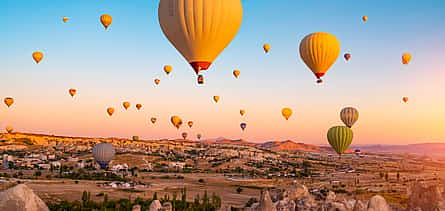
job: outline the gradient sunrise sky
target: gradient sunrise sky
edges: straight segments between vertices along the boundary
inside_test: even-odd
[[[194,72],[164,36],[159,26],[157,15],[158,0],[57,0],[1,0],[0,5],[0,44],[1,98],[12,96],[16,102],[9,110],[4,104],[0,108],[0,128],[11,124],[17,131],[60,135],[113,137],[130,137],[135,134],[145,139],[178,138],[184,130],[194,138],[197,133],[202,133],[205,139],[219,137],[247,139],[251,141],[286,140],[316,144],[327,144],[326,133],[330,126],[342,125],[339,115],[340,108],[352,105],[360,110],[360,118],[354,127],[354,144],[399,144],[425,142],[445,142],[445,23],[445,0],[378,0],[374,1],[336,0],[279,0],[243,0],[244,16],[239,34],[205,74],[206,86],[197,86]],[[347,63],[340,57],[324,78],[324,84],[318,86],[313,75],[301,60],[298,53],[299,42],[305,35],[318,31],[333,33],[340,40],[342,53],[350,52],[353,58]],[[171,115],[180,115],[185,121],[192,120],[196,123],[191,130],[184,126],[178,131],[170,123]],[[99,21],[99,16],[106,13],[114,17],[109,30],[105,31]],[[295,112],[289,121],[282,119],[280,111],[283,106],[291,107]],[[35,51],[44,51],[45,59],[36,66],[30,55]],[[409,65],[401,65],[401,54],[410,51],[414,57]],[[175,68],[169,76],[165,75],[162,68],[167,63]],[[264,43],[272,44],[271,52],[267,55],[261,50]],[[133,104],[129,111],[123,111],[122,102],[128,100]],[[105,110],[110,106],[117,108],[114,116],[108,117]],[[72,99],[68,93],[68,88],[77,88],[78,94]],[[233,69],[241,69],[241,78],[235,79],[232,74]],[[238,125],[242,122],[248,123],[246,131],[242,133]],[[155,126],[148,123],[151,116],[159,118]],[[153,78],[161,78],[161,84],[157,88],[153,84]],[[221,95],[219,104],[213,103],[212,95]],[[239,108],[247,109],[246,117],[239,116]],[[136,102],[144,105],[140,112],[135,109]],[[367,23],[361,21],[362,15],[370,16]],[[402,103],[404,95],[411,99],[407,104]],[[64,15],[69,18],[68,24],[61,21]]]

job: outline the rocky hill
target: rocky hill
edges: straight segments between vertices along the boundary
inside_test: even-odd
[[[23,184],[19,184],[0,193],[0,210],[9,211],[16,211],[14,210],[21,211],[49,211],[47,206],[30,188]]]

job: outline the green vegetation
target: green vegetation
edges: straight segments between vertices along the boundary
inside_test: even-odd
[[[59,178],[64,178],[76,180],[93,180],[112,181],[119,181],[126,182],[130,180],[126,178],[123,178],[113,173],[108,173],[106,174],[102,172],[93,172],[91,173],[86,171],[82,169],[80,169],[76,172],[64,172],[60,173],[56,176],[54,177]]]
[[[166,194],[163,199],[158,199],[157,193],[154,193],[152,199],[143,199],[138,197],[134,200],[129,199],[109,200],[107,194],[102,193],[99,195],[104,197],[102,202],[96,202],[91,200],[91,193],[84,191],[81,198],[81,201],[67,202],[69,201],[63,201],[56,203],[48,203],[49,209],[53,211],[82,211],[105,210],[126,210],[131,211],[134,205],[140,205],[142,210],[148,210],[149,207],[153,200],[160,200],[161,204],[168,202],[171,203],[173,210],[178,211],[217,211],[221,206],[221,198],[213,194],[209,197],[206,190],[203,195],[204,196],[197,195],[193,202],[186,201],[187,195],[186,189],[181,189],[181,198],[177,200],[178,194],[174,192],[172,200]]]

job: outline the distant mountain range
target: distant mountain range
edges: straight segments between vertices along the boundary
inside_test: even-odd
[[[397,145],[357,145],[353,146],[353,148],[357,148],[365,152],[378,152],[399,153],[409,153],[413,154],[433,156],[437,157],[438,156],[445,157],[445,143],[423,143],[419,144]]]
[[[218,139],[213,139],[201,141],[201,143],[212,144],[233,144],[238,145],[253,146],[269,150],[278,151],[303,151],[318,152],[325,151],[325,149],[324,148],[319,146],[301,143],[297,143],[290,140],[279,142],[281,141],[270,141],[262,143],[254,143],[250,142],[240,139],[236,140],[232,140],[224,138],[216,138]]]

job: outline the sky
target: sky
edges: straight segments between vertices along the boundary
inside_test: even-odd
[[[157,11],[159,0],[76,0],[39,0],[2,0],[0,4],[0,60],[0,98],[14,97],[16,103],[8,109],[4,104],[0,106],[0,127],[13,126],[15,131],[61,135],[97,137],[129,137],[136,135],[144,139],[179,138],[182,132],[188,132],[192,139],[200,132],[205,140],[220,137],[253,141],[288,140],[313,144],[327,144],[326,133],[331,126],[342,125],[338,112],[345,106],[353,106],[359,110],[360,116],[354,127],[354,144],[402,144],[432,142],[445,142],[445,45],[443,41],[445,37],[445,1],[441,0],[391,0],[362,1],[348,0],[283,0],[279,1],[261,0],[243,0],[243,22],[237,36],[205,73],[206,82],[204,86],[197,85],[193,70],[164,36],[159,25]],[[328,32],[336,36],[341,43],[341,54],[352,53],[352,59],[346,63],[341,55],[324,78],[324,84],[316,84],[314,76],[299,57],[298,44],[307,34],[320,31]],[[186,125],[177,131],[170,123],[171,115],[179,115],[184,121],[193,120],[195,124],[190,130]],[[113,16],[113,23],[106,32],[98,18],[105,13]],[[42,51],[46,56],[41,63],[35,64],[30,54],[35,51]],[[291,107],[295,113],[287,122],[281,115],[282,107]],[[414,57],[409,65],[401,65],[401,54],[409,51]],[[175,69],[168,77],[161,68],[168,63]],[[106,113],[106,107],[115,107],[117,112],[110,118]],[[272,50],[266,55],[262,49],[263,43],[270,43]],[[130,101],[132,108],[124,112],[122,101]],[[235,79],[231,73],[235,69],[241,70],[241,78]],[[76,88],[78,92],[73,99],[68,93],[69,88]],[[221,101],[215,105],[212,100],[213,95],[221,95]],[[241,122],[249,124],[243,133],[239,127]],[[153,83],[154,77],[162,80],[157,88]],[[156,126],[149,123],[150,117],[157,117]],[[238,114],[241,108],[248,111],[243,118]],[[137,102],[144,105],[139,112],[134,106]],[[361,21],[362,15],[370,17],[366,24]],[[401,102],[405,95],[411,99],[407,104]],[[66,24],[61,21],[64,15],[70,19]]]

